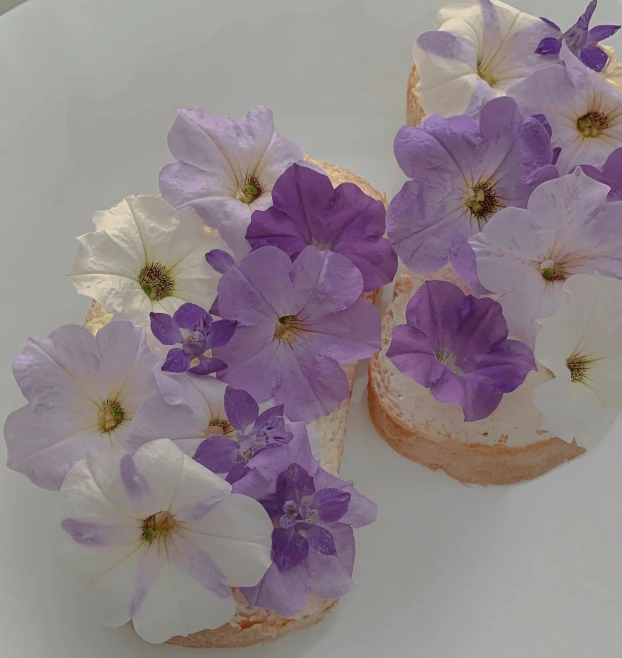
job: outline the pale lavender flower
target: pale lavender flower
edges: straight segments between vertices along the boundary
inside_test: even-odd
[[[612,152],[600,170],[592,165],[580,165],[583,172],[591,178],[609,186],[610,190],[607,199],[609,201],[622,201],[622,148],[619,148]]]
[[[520,116],[515,100],[499,97],[481,108],[479,123],[468,115],[448,118],[431,117],[418,127],[402,127],[395,138],[395,153],[399,166],[410,179],[390,203],[387,215],[388,236],[395,250],[410,270],[423,273],[435,271],[450,261],[468,285],[473,283],[463,273],[473,268],[473,256],[465,242],[470,236],[478,232],[497,211],[506,206],[524,207],[530,194],[539,183],[558,176],[557,170],[552,164],[553,154],[547,128],[539,119]]]
[[[585,11],[573,26],[563,33],[559,27],[553,22],[544,18],[542,20],[557,31],[557,35],[543,38],[535,52],[541,55],[557,55],[561,52],[562,42],[565,42],[572,53],[581,59],[583,63],[594,71],[601,72],[605,67],[609,57],[607,53],[599,47],[598,43],[612,36],[618,32],[621,26],[609,25],[600,25],[590,29],[589,24],[597,5],[597,0],[591,0]]]
[[[558,31],[543,21],[496,0],[451,0],[443,5],[436,17],[437,31],[425,32],[418,37],[413,49],[413,59],[420,75],[419,89],[422,106],[428,116],[439,114],[445,117],[460,114],[475,115],[484,104],[495,97],[505,95],[508,88],[539,68],[549,65],[546,60],[535,53],[538,44],[544,38],[557,35]]]
[[[264,458],[266,470],[260,478],[255,471],[233,485],[233,490],[259,499],[272,519],[275,527],[272,536],[272,564],[258,586],[240,588],[249,604],[266,608],[288,617],[294,616],[304,607],[308,591],[322,598],[339,598],[353,588],[352,574],[355,556],[354,529],[368,525],[376,519],[377,505],[355,490],[352,482],[344,481],[324,471],[312,457],[308,445],[308,440],[303,439],[293,441],[284,446],[260,453],[254,459]],[[284,463],[286,457],[296,460]]]
[[[552,145],[562,150],[556,164],[561,174],[567,174],[579,165],[601,166],[615,149],[622,146],[622,94],[595,72],[584,65],[563,42],[559,58],[565,65],[553,64],[544,69],[536,71],[528,78],[508,90],[508,95],[516,99],[523,114],[544,114],[552,129]]]
[[[89,452],[96,453],[126,445],[134,416],[141,402],[157,390],[152,371],[159,359],[147,347],[145,331],[125,321],[114,321],[99,330],[96,337],[79,325],[67,325],[56,329],[45,339],[29,339],[24,351],[13,360],[13,374],[28,404],[9,415],[4,428],[9,468],[22,473],[38,486],[58,491],[67,472]]]
[[[349,396],[349,381],[340,365],[369,356],[380,349],[380,321],[377,309],[368,302],[359,300],[363,287],[362,274],[348,259],[330,251],[321,251],[314,247],[307,247],[293,264],[286,253],[275,247],[267,246],[253,252],[223,274],[218,291],[218,303],[221,316],[238,322],[238,328],[229,344],[214,350],[214,356],[226,362],[229,368],[220,375],[230,386],[247,390],[258,403],[274,398],[276,404],[283,404],[286,417],[308,423],[320,416],[327,415]]]
[[[268,241],[285,251],[294,261],[307,245],[313,245],[322,250],[331,250],[344,256],[357,266],[363,276],[365,291],[372,291],[392,281],[397,269],[397,257],[385,237],[385,208],[383,203],[368,196],[354,183],[343,183],[334,189],[329,177],[310,168],[294,164],[278,179],[272,192],[273,206],[263,211],[254,211],[246,236],[252,248]]]
[[[247,254],[250,248],[244,236],[254,210],[267,208],[272,204],[271,191],[278,177],[292,164],[305,158],[302,148],[276,131],[272,111],[264,107],[252,108],[239,122],[228,117],[216,116],[200,109],[181,109],[168,135],[169,148],[177,162],[164,167],[160,174],[160,190],[164,198],[177,208],[192,207],[201,215],[207,225],[217,229],[238,259]]]
[[[151,331],[157,340],[164,345],[182,345],[169,350],[161,370],[179,373],[189,371],[197,375],[206,375],[223,370],[227,367],[222,361],[206,355],[207,351],[226,344],[235,333],[236,323],[226,320],[213,321],[208,312],[196,305],[186,302],[171,316],[164,313],[150,313]]]
[[[406,324],[395,327],[387,356],[400,371],[420,384],[428,388],[435,399],[443,403],[461,404],[466,422],[488,417],[499,405],[504,393],[512,392],[521,385],[531,370],[535,370],[536,366],[532,351],[522,342],[508,339],[508,330],[500,304],[489,298],[477,298],[463,293],[457,285],[444,281],[434,280],[425,282],[408,303],[406,314]]]
[[[508,208],[498,213],[481,232],[469,240],[476,254],[478,274],[484,286],[498,295],[511,333],[533,347],[539,327],[537,321],[549,316],[557,311],[565,280],[577,273],[592,274],[596,272],[613,278],[622,278],[622,233],[620,229],[622,202],[606,202],[610,188],[586,176],[579,167],[575,172],[543,184],[534,191],[526,209]]]
[[[67,535],[61,553],[69,573],[74,576],[87,603],[93,605],[106,626],[118,627],[131,620],[136,631],[144,640],[156,643],[163,642],[176,635],[184,635],[221,626],[232,618],[237,608],[230,587],[255,586],[271,563],[270,547],[273,526],[268,515],[259,503],[249,497],[232,493],[229,484],[185,455],[168,439],[159,439],[142,446],[133,457],[119,449],[96,455],[90,453],[70,471],[62,486],[61,526]]]

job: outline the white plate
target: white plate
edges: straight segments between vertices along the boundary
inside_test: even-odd
[[[402,122],[411,44],[417,33],[431,28],[435,4],[426,0],[312,0],[31,0],[0,18],[0,280],[2,288],[0,417],[23,403],[7,366],[29,335],[43,336],[59,325],[82,320],[89,301],[76,295],[64,274],[72,263],[76,236],[91,230],[90,215],[129,194],[155,192],[159,168],[171,160],[165,141],[176,107],[199,107],[238,117],[255,104],[273,107],[279,129],[302,144],[313,155],[353,169],[391,195],[403,179],[392,158],[392,139]],[[508,488],[467,487],[401,458],[379,439],[369,421],[365,401],[365,372],[361,367],[352,405],[342,474],[380,505],[378,523],[357,533],[356,588],[321,625],[246,652],[254,657],[526,658],[615,658],[622,647],[622,476],[622,423],[594,452],[534,482]],[[86,616],[54,565],[54,550],[61,534],[56,522],[56,495],[33,487],[24,477],[4,469],[0,470],[0,655],[15,658],[190,657],[191,649],[144,644],[130,628],[108,629]],[[519,0],[522,8],[569,26],[584,9],[585,0]],[[597,9],[597,23],[620,23],[622,5],[610,0]]]

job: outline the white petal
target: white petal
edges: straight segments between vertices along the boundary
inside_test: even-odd
[[[256,501],[246,496],[231,494],[203,518],[187,525],[188,536],[200,547],[207,552],[227,578],[231,586],[255,586],[271,564],[271,537],[273,528],[271,520],[261,505]]]
[[[134,456],[134,461],[137,469],[146,480],[153,494],[158,508],[155,512],[169,510],[176,490],[182,480],[185,456],[169,439],[159,439],[145,444],[138,449]]]

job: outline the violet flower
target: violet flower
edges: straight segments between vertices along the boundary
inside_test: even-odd
[[[355,553],[353,529],[373,523],[378,510],[375,504],[355,490],[352,482],[342,480],[324,471],[312,457],[309,449],[304,449],[303,441],[297,440],[282,447],[260,453],[256,459],[263,455],[274,456],[271,473],[262,479],[250,474],[233,485],[233,491],[259,499],[273,520],[272,551],[273,563],[258,586],[240,588],[250,606],[261,606],[288,617],[294,616],[304,607],[308,591],[322,598],[339,598],[353,588],[352,575]],[[286,465],[282,461],[287,453],[297,460]]]
[[[322,250],[329,250],[343,255],[356,265],[363,275],[364,291],[372,291],[392,281],[397,269],[397,257],[387,240],[383,237],[385,230],[385,208],[383,203],[368,196],[354,183],[344,183],[334,189],[329,177],[308,167],[294,164],[279,177],[272,191],[273,206],[263,211],[258,210],[253,213],[246,237],[252,248],[268,239],[295,260],[307,245],[313,245]]]
[[[445,119],[437,116],[431,117],[418,127],[402,127],[395,138],[395,155],[399,165],[410,179],[391,202],[387,215],[388,237],[396,252],[410,270],[422,273],[433,272],[450,261],[468,286],[472,285],[463,272],[475,268],[472,253],[463,243],[480,230],[495,212],[506,206],[525,207],[530,194],[537,185],[558,175],[557,169],[552,165],[553,153],[547,128],[539,119],[521,116],[515,101],[509,98],[498,98],[487,103],[481,110],[479,122],[468,116],[457,116]]]
[[[434,398],[440,402],[461,404],[465,421],[476,421],[489,416],[500,404],[503,394],[516,390],[536,366],[532,350],[522,342],[508,339],[508,330],[500,304],[489,298],[477,298],[463,293],[458,286],[444,281],[435,280],[425,282],[408,303],[406,314],[407,324],[394,327],[391,345],[386,355],[400,371],[431,391]]]
[[[559,55],[563,41],[566,43],[571,52],[576,56],[588,67],[597,72],[601,72],[607,64],[608,54],[596,44],[616,34],[621,26],[609,25],[600,25],[590,29],[589,24],[597,5],[597,0],[591,0],[585,11],[573,26],[563,33],[555,23],[543,17],[543,21],[558,32],[558,36],[550,36],[542,39],[535,53],[542,55]]]
[[[164,345],[181,345],[181,348],[174,348],[170,350],[162,367],[163,371],[180,373],[188,371],[197,375],[205,375],[224,370],[228,365],[222,361],[205,355],[206,351],[222,346],[229,342],[236,329],[236,323],[228,320],[213,321],[210,315],[203,308],[187,302],[177,310],[172,317],[164,313],[150,313],[151,329],[155,337]]]
[[[591,178],[607,185],[611,188],[606,201],[622,201],[622,148],[619,148],[611,153],[601,169],[599,169],[591,165],[579,165],[584,173]]]
[[[363,276],[350,261],[339,254],[307,246],[293,264],[286,253],[274,247],[267,246],[251,253],[243,260],[230,268],[221,278],[218,293],[219,310],[222,316],[238,322],[238,328],[229,344],[214,350],[214,356],[226,362],[229,367],[219,376],[233,387],[247,390],[254,399],[261,403],[274,397],[276,404],[283,404],[285,413],[291,420],[309,422],[329,413],[348,397],[350,392],[348,379],[340,365],[370,356],[380,349],[380,319],[377,309],[368,302],[359,300],[363,287]]]
[[[293,436],[283,417],[283,405],[272,406],[259,415],[259,407],[256,401],[245,391],[227,387],[224,398],[225,414],[235,431],[235,438],[222,435],[213,436],[205,440],[197,449],[194,458],[205,467],[218,474],[227,474],[226,480],[232,484],[245,475],[249,468],[248,463],[255,455],[264,450],[286,444],[292,440]]]

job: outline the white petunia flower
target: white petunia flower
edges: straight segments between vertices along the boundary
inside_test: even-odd
[[[508,88],[530,75],[535,70],[551,64],[549,60],[535,53],[542,38],[557,35],[556,31],[544,21],[496,0],[449,0],[439,11],[436,18],[437,31],[424,32],[417,40],[413,48],[413,59],[420,76],[418,89],[421,93],[421,103],[427,115],[439,114],[444,117],[460,114],[476,114],[481,106],[495,97],[505,95]]]
[[[161,643],[175,636],[216,628],[228,622],[235,615],[236,605],[230,587],[256,586],[271,563],[272,522],[260,503],[246,496],[232,494],[230,485],[185,455],[167,438],[145,444],[132,456],[120,451],[89,455],[69,472],[62,488],[61,526],[68,536],[61,549],[61,556],[69,571],[81,585],[87,601],[107,626],[118,627],[131,620],[137,633],[148,642]]]
[[[536,341],[535,358],[553,373],[554,378],[536,387],[533,393],[534,402],[545,418],[543,428],[569,443],[575,439],[579,445],[590,448],[603,438],[622,408],[622,281],[598,275],[579,274],[569,278],[563,286],[571,299],[560,299],[560,310],[554,315],[544,320]]]
[[[96,300],[109,312],[120,318],[128,319],[138,326],[150,329],[149,312],[174,313],[183,303],[190,302],[209,310],[216,296],[217,283],[220,276],[206,263],[205,254],[214,249],[223,249],[223,242],[215,232],[206,230],[200,217],[190,208],[178,212],[163,199],[152,196],[130,196],[111,209],[96,213],[93,218],[96,231],[79,237],[79,248],[70,274],[77,291]]]

